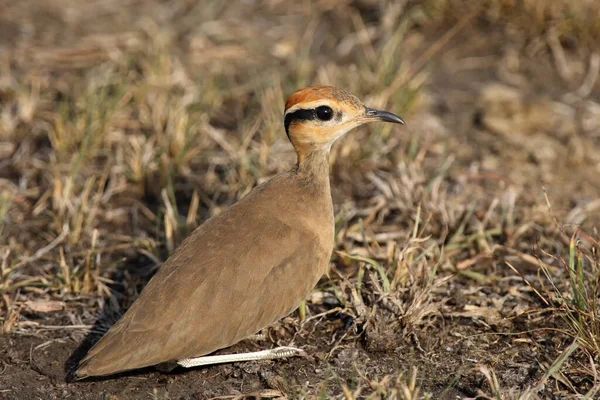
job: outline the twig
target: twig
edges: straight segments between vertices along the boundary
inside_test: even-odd
[[[564,81],[569,82],[572,75],[572,72],[569,67],[566,59],[564,51],[561,45],[555,28],[552,28],[548,31],[546,39],[548,44],[550,48],[555,62],[558,74]]]
[[[62,242],[66,238],[69,233],[69,226],[64,223],[62,231],[53,241],[44,247],[36,251],[34,255],[23,260],[16,264],[12,269],[17,269],[29,263],[36,261],[52,250]]]
[[[547,306],[551,305],[550,304],[541,294],[515,267],[508,262],[508,261],[504,260],[504,263],[510,268],[531,288],[546,305]]]
[[[588,97],[591,93],[596,83],[598,76],[600,72],[600,54],[595,52],[591,54],[589,64],[589,69],[587,74],[583,81],[581,86],[575,91],[575,95],[582,99]]]

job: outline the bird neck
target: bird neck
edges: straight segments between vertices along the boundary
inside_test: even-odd
[[[326,184],[327,188],[329,188],[329,158],[330,146],[321,146],[323,147],[313,148],[306,151],[302,149],[297,149],[298,160],[296,166],[296,172],[300,175],[312,181],[316,184]]]

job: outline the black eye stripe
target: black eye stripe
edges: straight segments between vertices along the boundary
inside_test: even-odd
[[[289,138],[289,127],[294,120],[311,120],[316,119],[316,114],[314,109],[300,109],[292,113],[285,115],[284,124],[286,132]]]
[[[330,121],[333,117],[337,121],[341,120],[342,114],[341,112],[335,112],[328,106],[320,106],[316,108],[304,109],[300,109],[286,115],[284,120],[285,132],[289,138],[290,134],[290,126],[293,121],[308,121],[313,120],[326,121]]]
[[[342,114],[341,112],[333,112],[331,108],[327,106],[321,106],[314,109],[299,109],[293,112],[286,115],[284,120],[284,124],[286,132],[289,138],[289,128],[292,122],[298,120],[313,120],[328,121],[335,117],[338,122],[341,118]],[[320,118],[319,113],[320,110],[322,114],[324,108],[328,109],[330,114],[329,113],[328,118]]]

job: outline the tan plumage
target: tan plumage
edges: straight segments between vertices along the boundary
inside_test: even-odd
[[[257,187],[241,200],[222,213],[208,220],[194,231],[169,258],[150,281],[134,304],[89,352],[81,362],[76,374],[78,378],[111,374],[191,357],[197,357],[234,344],[292,312],[307,295],[325,271],[334,246],[334,223],[329,181],[328,154],[332,142],[352,128],[366,122],[377,120],[401,122],[400,117],[364,107],[357,98],[340,89],[328,87],[310,87],[294,93],[286,104],[286,131],[298,154],[298,163],[291,171],[284,173]],[[324,115],[330,119],[320,119]]]

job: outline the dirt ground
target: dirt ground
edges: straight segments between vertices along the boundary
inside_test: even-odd
[[[229,2],[96,1],[85,6],[73,0],[0,4],[0,322],[0,399],[206,399],[210,398],[563,399],[599,398],[600,316],[598,312],[600,197],[600,87],[599,8],[594,2],[492,1],[411,1]],[[306,358],[222,365],[163,373],[151,368],[117,376],[74,382],[70,373],[86,351],[134,300],[154,271],[191,229],[236,201],[258,183],[293,166],[295,155],[285,137],[281,115],[286,94],[312,83],[335,84],[357,94],[367,104],[399,113],[408,124],[404,129],[371,125],[353,132],[333,146],[331,161],[332,192],[336,214],[336,247],[328,276],[324,276],[308,299],[305,314],[298,311],[264,331],[265,340],[247,340],[218,353],[252,351],[290,343],[306,350]]]

